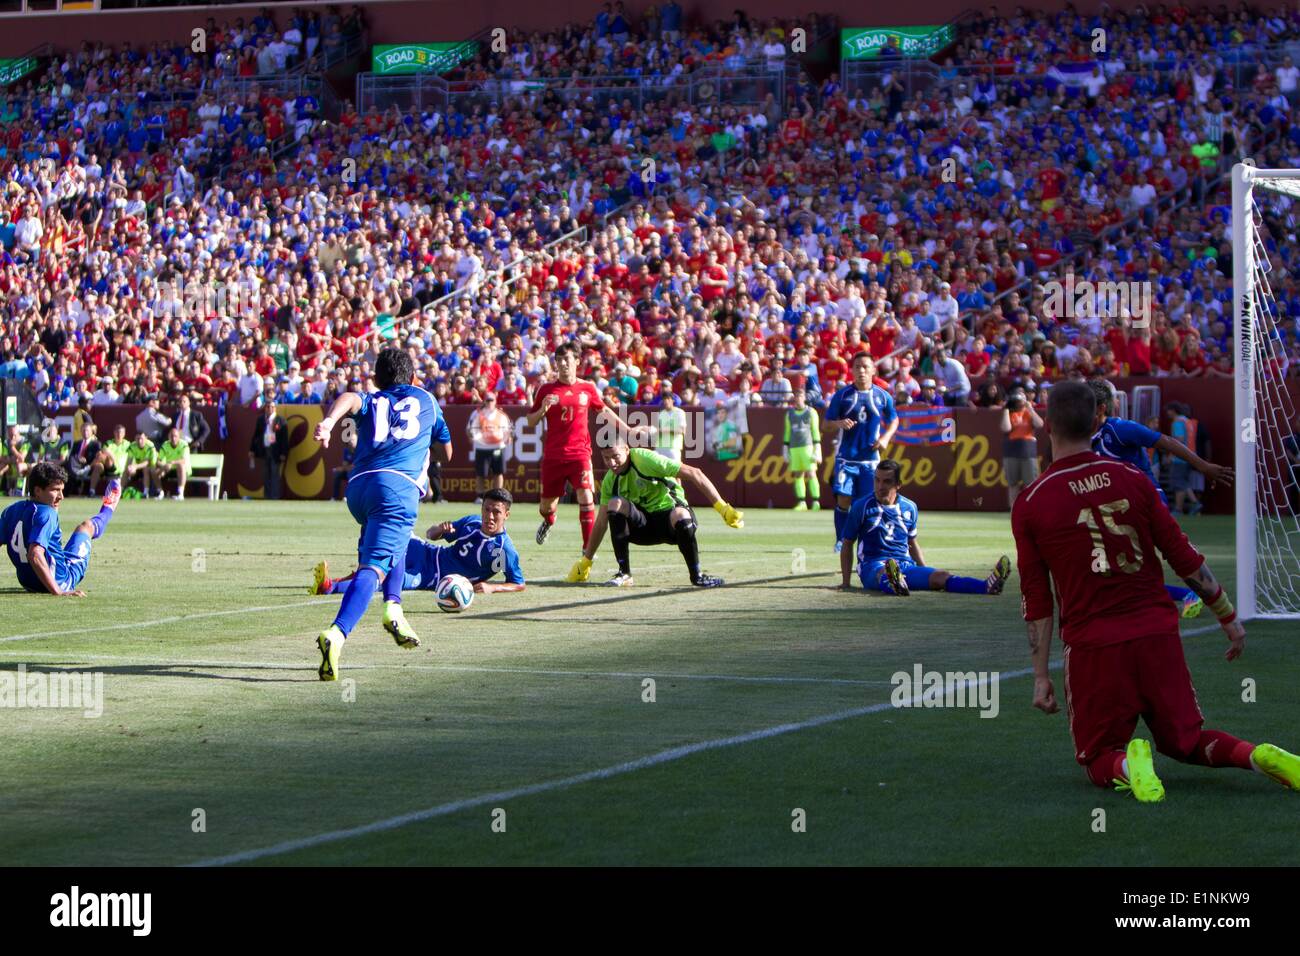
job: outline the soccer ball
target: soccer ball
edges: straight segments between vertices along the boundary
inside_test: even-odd
[[[473,601],[474,591],[472,583],[464,576],[457,574],[452,574],[444,577],[439,582],[436,589],[436,596],[439,609],[448,613],[458,613],[468,608]]]

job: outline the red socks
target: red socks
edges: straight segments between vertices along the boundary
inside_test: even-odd
[[[1086,765],[1086,771],[1091,781],[1097,786],[1110,789],[1116,779],[1127,779],[1123,767],[1126,756],[1126,750],[1116,750],[1099,755]]]
[[[1220,768],[1233,767],[1246,770],[1254,770],[1250,758],[1254,745],[1221,731],[1213,730],[1203,730],[1197,743],[1192,752],[1187,758],[1187,762],[1209,767]]]
[[[547,525],[552,526],[556,523],[556,512],[549,512],[542,515],[544,521]]]
[[[585,550],[596,519],[596,509],[580,509],[579,516],[583,546]]]

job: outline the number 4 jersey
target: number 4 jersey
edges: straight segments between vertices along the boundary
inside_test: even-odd
[[[362,405],[355,414],[357,445],[351,476],[353,480],[365,474],[390,473],[401,475],[414,483],[423,492],[427,490],[427,476],[431,443],[435,441],[442,443],[450,442],[450,432],[436,401],[430,393],[414,385],[395,385],[381,392],[361,394]]]
[[[1101,646],[1178,630],[1179,614],[1165,588],[1161,554],[1180,578],[1192,575],[1204,562],[1161,500],[1151,480],[1129,464],[1102,457],[1090,451],[1059,459],[1018,497],[1012,511],[1012,528],[1017,546],[1024,620],[1045,619],[1053,614],[1052,584],[1059,604],[1062,640],[1069,646]]]

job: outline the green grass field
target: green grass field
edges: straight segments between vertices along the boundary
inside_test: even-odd
[[[42,598],[18,591],[8,567],[0,601],[0,668],[102,672],[104,715],[36,708],[0,710],[0,861],[12,865],[169,865],[221,860],[262,864],[1289,864],[1300,799],[1260,776],[1159,762],[1170,798],[1154,808],[1093,788],[1074,762],[1064,713],[1048,718],[1033,709],[1016,579],[1001,598],[922,594],[906,600],[836,593],[829,513],[750,511],[744,531],[728,530],[712,512],[701,512],[704,569],[726,576],[728,587],[707,593],[689,589],[675,548],[633,549],[637,586],[627,591],[561,582],[579,547],[576,515],[569,507],[545,549],[534,545],[535,505],[517,504],[512,529],[531,583],[526,593],[483,596],[462,616],[442,615],[427,592],[407,596],[407,615],[425,641],[417,651],[400,651],[380,628],[377,601],[346,646],[340,683],[319,683],[314,636],[331,620],[339,599],[307,596],[310,566],[321,557],[349,568],[356,528],[340,503],[126,502],[93,553],[85,600]],[[1300,677],[1292,626],[1253,624],[1245,657],[1231,666],[1222,660],[1223,638],[1208,613],[1185,627],[1188,656],[1208,725],[1296,749]],[[931,564],[981,576],[1012,544],[1005,516],[926,514],[920,539]],[[919,664],[926,670],[1000,672],[998,717],[986,720],[975,709],[893,709],[890,676]],[[1232,581],[1232,519],[1199,518],[1190,532],[1222,579]],[[466,513],[472,505],[424,506],[419,527]],[[90,506],[73,499],[63,507],[65,534]],[[609,576],[613,558],[607,547],[597,559],[592,581]],[[1257,702],[1241,701],[1244,677],[1257,680]],[[1108,811],[1104,834],[1091,827],[1098,807]],[[806,833],[791,828],[796,808],[805,811]],[[645,678],[654,679],[655,702],[642,700]]]

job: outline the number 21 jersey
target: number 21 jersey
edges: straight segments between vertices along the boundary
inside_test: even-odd
[[[356,412],[357,446],[351,475],[353,479],[372,473],[392,473],[402,475],[424,491],[426,486],[431,441],[450,442],[450,431],[433,396],[417,386],[400,384],[379,392],[361,394],[361,408]]]

